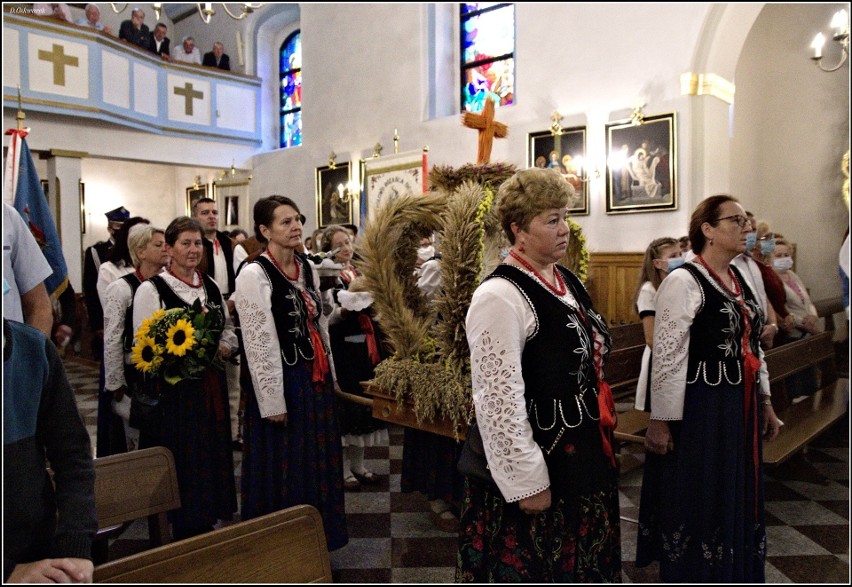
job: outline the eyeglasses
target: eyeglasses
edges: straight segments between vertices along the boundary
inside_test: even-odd
[[[734,221],[740,229],[744,228],[746,224],[750,224],[750,220],[748,218],[741,215],[734,215],[718,218],[716,222],[729,219]]]

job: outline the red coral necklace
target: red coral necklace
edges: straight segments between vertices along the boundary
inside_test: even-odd
[[[288,275],[269,249],[267,247],[266,253],[274,265],[285,277],[291,281],[298,282],[300,275],[300,265],[297,259],[294,258],[295,272],[295,278]]]
[[[190,287],[195,288],[200,288],[203,284],[203,278],[198,270],[194,270],[193,274],[198,276],[199,283],[197,285],[191,281],[187,281],[174,273],[171,268],[167,268],[167,272],[176,279],[180,281]]]
[[[560,275],[559,271],[554,266],[554,276],[556,284],[555,287],[540,274],[536,270],[532,265],[516,253],[514,249],[510,249],[509,255],[519,262],[523,267],[529,271],[549,289],[556,295],[560,297],[564,296],[566,294],[567,290],[566,286]]]

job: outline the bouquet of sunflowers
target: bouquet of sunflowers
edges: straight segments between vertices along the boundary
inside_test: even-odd
[[[159,309],[141,324],[135,335],[135,344],[132,350],[132,364],[147,378],[160,377],[169,384],[173,385],[186,379],[200,379],[202,373],[210,366],[224,370],[224,363],[217,355],[219,339],[224,327],[224,313],[220,311],[209,311],[197,299],[190,308]]]

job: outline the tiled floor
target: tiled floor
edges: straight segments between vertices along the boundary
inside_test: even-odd
[[[807,452],[781,466],[766,469],[766,505],[769,542],[768,546],[767,583],[849,583],[849,422],[842,421],[808,448]],[[380,484],[345,494],[350,541],[347,546],[331,554],[334,580],[341,583],[430,583],[453,582],[456,548],[456,534],[441,531],[434,525],[428,502],[420,494],[400,493],[400,478],[403,434],[400,428],[391,427],[390,446],[367,449],[365,466],[383,476]],[[78,405],[94,441],[96,416],[97,368],[87,360],[71,359],[66,362],[69,379],[77,392]],[[622,456],[621,497],[622,517],[637,518],[642,472],[642,455],[626,452]],[[622,524],[623,578],[625,582],[648,583],[657,581],[655,566],[639,569],[634,566],[636,525],[626,521]],[[146,526],[140,523],[132,526],[111,546],[110,553],[113,558],[146,548]],[[235,458],[238,475],[240,452],[235,452]]]

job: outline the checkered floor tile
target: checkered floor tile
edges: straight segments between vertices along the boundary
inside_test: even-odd
[[[768,535],[767,583],[849,583],[849,438],[847,422],[840,422],[801,453],[783,465],[766,469],[766,503]],[[456,534],[437,527],[428,502],[421,494],[400,492],[400,479],[403,434],[401,428],[392,427],[388,446],[367,448],[364,465],[381,476],[381,483],[346,494],[346,509],[350,540],[347,546],[331,554],[334,581],[342,583],[445,583],[453,581],[456,552]],[[634,566],[636,525],[628,520],[637,518],[642,477],[643,454],[628,446],[621,454],[622,470],[620,488],[622,514],[623,578],[625,582],[646,583],[657,582],[656,566],[639,569]],[[94,443],[97,408],[97,365],[81,359],[68,359],[66,363],[67,374],[77,394],[78,405]],[[110,557],[116,558],[147,548],[147,530],[144,523],[136,523],[110,545]],[[240,453],[235,451],[236,474],[240,473]]]

